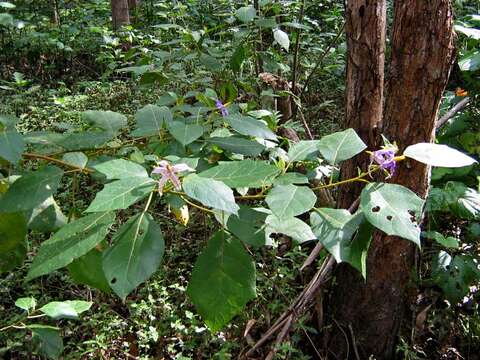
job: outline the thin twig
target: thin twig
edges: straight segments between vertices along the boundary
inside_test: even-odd
[[[305,92],[308,87],[308,85],[313,75],[322,63],[331,49],[337,42],[341,36],[343,32],[345,27],[345,23],[344,22],[342,26],[338,31],[336,36],[330,43],[320,57],[317,62],[315,66],[310,73],[307,78],[301,92],[299,96],[302,99],[304,96]]]
[[[351,324],[349,324],[349,328],[352,340],[352,344],[356,358],[358,360],[360,360],[360,358],[357,346],[356,347],[356,342],[354,333],[353,328]]]
[[[74,169],[78,171],[90,173],[94,172],[94,170],[89,168],[82,168],[58,159],[52,157],[39,154],[31,153],[23,153],[22,156],[27,158],[34,159],[39,159],[44,160],[58,164],[64,166]]]
[[[463,99],[454,106],[445,114],[439,119],[437,121],[435,125],[436,129],[440,128],[457,113],[465,108],[468,104],[470,100],[470,97],[466,97]]]

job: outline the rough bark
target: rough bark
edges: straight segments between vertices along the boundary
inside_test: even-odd
[[[391,140],[397,141],[401,151],[410,144],[433,141],[437,113],[442,93],[446,85],[453,58],[453,49],[452,10],[449,0],[409,0],[395,2],[392,41],[391,77],[389,83],[382,131]],[[367,280],[365,284],[354,271],[344,267],[339,269],[337,275],[338,283],[331,300],[335,306],[333,315],[339,326],[344,327],[349,334],[355,334],[349,340],[349,344],[335,336],[330,349],[339,359],[347,358],[347,352],[352,358],[354,353],[353,342],[362,359],[373,355],[377,359],[392,359],[399,331],[408,312],[409,305],[415,298],[415,289],[410,277],[414,263],[415,251],[413,243],[376,232],[369,251],[367,263]],[[427,195],[429,180],[429,168],[415,161],[407,161],[400,164],[397,174],[391,181],[406,186],[423,198]]]
[[[128,0],[128,4],[129,8],[131,11],[135,11],[139,5],[140,4],[140,0]]]
[[[349,0],[346,9],[346,30],[348,55],[346,77],[346,105],[345,128],[354,128],[370,149],[376,148],[376,130],[382,119],[384,76],[386,20],[386,0]],[[357,168],[365,169],[369,161],[368,156],[362,155],[344,163],[342,167],[342,178],[350,178],[357,175]],[[341,189],[338,202],[339,207],[348,208],[358,195],[361,188],[355,185],[347,186]]]
[[[111,0],[112,18],[112,25],[114,30],[118,30],[121,26],[130,24],[129,7],[128,0]]]

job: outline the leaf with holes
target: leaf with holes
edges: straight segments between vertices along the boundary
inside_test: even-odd
[[[228,236],[224,233],[218,231],[209,241],[206,248],[198,257],[193,270],[191,279],[188,286],[187,293],[201,316],[212,332],[216,332],[222,328],[236,315],[242,311],[247,302],[256,297],[256,276],[255,263],[238,239]]]
[[[103,269],[106,277],[111,287],[114,291],[122,300],[139,285],[145,281],[157,270],[161,263],[165,248],[164,239],[160,227],[148,213],[141,213],[133,217],[118,230],[113,239],[113,247],[109,248],[106,252],[103,259]]]
[[[281,171],[275,166],[262,161],[249,160],[226,162],[214,167],[200,173],[199,176],[216,180],[221,181],[230,187],[235,188],[243,187],[256,188],[271,185],[273,180]]]
[[[360,208],[363,212],[367,220],[373,225],[387,234],[401,237],[406,239],[412,241],[420,247],[420,229],[418,222],[421,217],[424,200],[418,197],[415,193],[403,186],[394,184],[378,183],[367,184],[361,193]]]
[[[73,260],[82,256],[87,253],[104,239],[115,219],[115,213],[94,213],[70,223],[63,227],[48,240],[42,243],[38,252],[34,259],[26,278],[27,281],[46,274],[70,264]]]
[[[330,164],[335,165],[345,160],[349,159],[363,151],[367,147],[357,134],[353,129],[348,129],[341,132],[337,132],[323,137],[319,142],[318,148],[323,156]]]
[[[288,218],[280,218],[274,215],[268,215],[265,221],[265,233],[270,239],[270,235],[274,233],[284,234],[292,238],[296,243],[302,243],[306,241],[315,240],[316,238],[309,225],[299,219],[294,217]]]
[[[477,162],[477,161],[461,152],[446,145],[427,143],[420,143],[406,147],[404,153],[405,156],[428,165],[442,167],[452,168],[469,166]]]
[[[310,188],[302,186],[297,186],[289,184],[290,185],[284,185],[276,186],[267,194],[266,201],[273,213],[280,219],[290,218],[304,213],[310,210],[315,204],[317,198],[313,191]]]

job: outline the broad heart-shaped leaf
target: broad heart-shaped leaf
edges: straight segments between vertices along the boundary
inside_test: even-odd
[[[309,182],[308,178],[304,175],[299,173],[291,172],[289,172],[277,178],[273,181],[274,185],[278,185],[299,184],[308,184]]]
[[[23,138],[17,131],[13,130],[8,130],[6,131],[0,131],[0,157],[10,162],[11,163],[15,164],[21,159],[25,146]]]
[[[377,228],[389,235],[395,235],[412,241],[420,247],[420,229],[417,223],[421,217],[424,201],[413,192],[407,188],[400,185],[383,183],[374,183],[366,185],[361,194],[360,207],[368,221]]]
[[[238,114],[232,114],[228,116],[224,119],[231,127],[239,133],[243,135],[251,136],[271,140],[277,140],[277,136],[261,121],[251,117],[242,115],[237,113]]]
[[[468,166],[477,162],[477,161],[461,152],[446,145],[427,143],[419,143],[407,147],[404,152],[404,156],[411,158],[428,165],[440,167],[445,167],[452,168]]]
[[[201,177],[196,174],[191,174],[183,179],[183,189],[188,196],[200,202],[204,205],[218,210],[222,210],[228,213],[237,214],[239,208],[235,201],[232,190],[222,182],[208,178]]]
[[[218,232],[210,239],[206,248],[197,258],[187,290],[188,295],[205,322],[212,332],[216,332],[222,328],[236,315],[242,311],[247,302],[256,297],[256,275],[255,264],[238,239],[228,236],[222,232]]]
[[[132,133],[133,136],[147,136],[158,135],[165,124],[172,123],[173,117],[171,110],[167,106],[146,105],[135,114],[136,125],[136,129]]]
[[[121,209],[125,209],[147,196],[154,188],[156,183],[152,178],[134,177],[114,181],[105,185],[103,189],[98,193],[93,201],[85,211],[86,212],[100,212]]]
[[[15,302],[15,306],[28,312],[36,308],[36,302],[35,298],[31,297],[26,297],[22,298],[18,298]]]
[[[273,233],[279,233],[284,234],[290,237],[298,243],[302,243],[311,240],[315,240],[316,238],[309,225],[299,219],[294,217],[288,218],[279,218],[274,215],[268,215],[265,221],[266,226],[265,231],[268,238]]]
[[[114,159],[101,163],[92,167],[106,176],[107,180],[120,179],[139,177],[142,178],[148,178],[148,174],[144,167],[134,162],[123,159]]]
[[[251,21],[255,18],[256,12],[255,8],[252,6],[245,6],[236,10],[236,16],[241,22],[246,23],[250,22]]]
[[[284,185],[276,186],[267,194],[266,201],[273,213],[280,219],[287,219],[304,213],[310,210],[315,204],[317,198],[313,191],[310,188],[302,186],[297,186],[289,184],[290,185]]]
[[[38,252],[34,259],[26,278],[27,281],[46,274],[70,264],[73,260],[82,256],[87,253],[105,238],[111,226],[115,220],[115,213],[95,213],[79,219],[64,226],[48,240],[42,243]]]
[[[102,265],[103,257],[103,253],[95,248],[94,248],[86,254],[76,259],[70,264],[68,266],[68,270],[71,277],[76,283],[83,284],[99,289],[106,293],[110,293],[111,291],[108,281],[105,276]]]
[[[109,111],[96,111],[91,110],[82,112],[83,119],[93,126],[101,129],[105,131],[110,134],[117,134],[119,130],[127,126],[127,118],[123,115],[115,112]]]
[[[238,215],[230,215],[226,223],[226,226],[228,230],[241,240],[246,243],[253,246],[258,247],[265,245],[265,232],[263,228],[267,214],[253,209],[246,206],[240,206],[240,210],[238,211]]]
[[[34,132],[25,134],[24,137],[25,142],[30,144],[37,145],[48,146],[49,148],[53,148],[59,151],[75,151],[84,149],[89,150],[101,146],[116,136],[118,134],[105,131],[85,131],[81,132],[56,133],[50,132]]]
[[[348,129],[341,132],[337,132],[323,137],[319,142],[318,148],[323,156],[330,164],[335,165],[345,160],[349,159],[363,151],[367,147],[353,129]]]
[[[158,268],[162,260],[165,245],[162,233],[160,227],[148,213],[141,213],[133,217],[118,230],[113,239],[113,247],[109,248],[104,255],[103,262],[103,269],[106,277],[111,287],[114,291],[122,300],[139,285],[148,279]]]
[[[290,146],[288,153],[289,162],[300,161],[310,159],[314,156],[318,154],[319,150],[318,149],[319,144],[319,140],[305,140],[295,143]]]
[[[254,188],[271,185],[273,180],[281,171],[275,166],[262,161],[256,161],[248,159],[249,160],[226,162],[221,164],[200,173],[199,176],[216,180],[221,181],[231,188],[245,187]]]
[[[38,352],[49,359],[53,359],[55,360],[59,358],[63,350],[63,341],[61,337],[59,328],[43,325],[36,324],[28,325],[28,327],[32,332],[32,339],[38,348]]]
[[[57,167],[53,166],[48,166],[40,170],[32,171],[24,175],[14,182],[9,188],[7,192],[0,200],[0,212],[11,212],[26,211],[35,208],[55,193],[59,185],[61,179],[63,175],[63,171]]]
[[[27,213],[28,221],[28,229],[33,230],[44,233],[47,233],[56,231],[67,223],[67,217],[62,213],[61,209],[56,202],[53,197],[49,197],[41,204],[32,210]]]
[[[234,153],[241,154],[254,157],[258,155],[266,148],[258,142],[239,137],[231,136],[229,137],[214,137],[207,139],[207,142],[211,143],[218,146],[223,149]]]
[[[192,124],[186,124],[180,121],[173,121],[168,127],[169,131],[174,138],[180,143],[184,146],[189,144],[193,142],[202,136],[204,132],[204,128],[200,125]]]
[[[71,152],[63,155],[62,160],[67,163],[75,166],[82,169],[85,168],[88,162],[88,157],[82,152]]]
[[[43,306],[39,310],[51,318],[56,320],[63,319],[78,319],[79,314],[89,310],[93,303],[85,301],[77,300],[69,300],[61,302],[55,301],[51,302]]]
[[[310,223],[314,233],[319,240],[325,247],[335,258],[338,263],[343,262],[351,262],[351,252],[350,245],[353,235],[358,229],[360,225],[364,220],[364,215],[360,213],[353,215],[344,209],[319,208],[310,214]]]
[[[27,234],[27,221],[23,212],[18,212],[16,213],[0,213],[0,253],[5,253],[10,251],[16,248],[20,243],[24,241]]]
[[[273,33],[275,41],[283,48],[287,51],[289,50],[290,42],[288,35],[288,34],[281,30],[277,28],[275,29],[273,29]]]

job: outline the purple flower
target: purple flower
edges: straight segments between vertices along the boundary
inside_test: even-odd
[[[396,168],[396,161],[394,160],[395,156],[395,150],[390,148],[387,148],[379,150],[373,152],[370,157],[371,162],[370,163],[370,167],[374,163],[378,164],[381,169],[389,173],[387,179],[393,176],[395,172]]]
[[[223,103],[219,100],[217,99],[215,102],[215,104],[218,110],[220,110],[222,116],[225,117],[229,115],[229,113],[227,109]]]
[[[158,182],[158,190],[160,194],[162,194],[164,185],[170,180],[173,184],[176,190],[181,190],[181,183],[177,174],[184,171],[195,171],[187,165],[183,164],[172,165],[167,161],[163,160],[158,162],[158,166],[153,169],[152,174],[160,174],[161,176]]]

